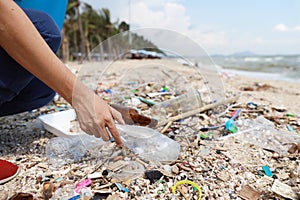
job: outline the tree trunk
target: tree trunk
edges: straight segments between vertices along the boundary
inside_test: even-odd
[[[108,49],[108,59],[111,60],[113,59],[112,45],[111,42],[111,37],[108,37],[107,41]]]
[[[65,27],[63,27],[62,32],[62,58],[64,63],[68,62],[69,60],[69,47],[68,36],[67,38]]]
[[[91,61],[92,60],[91,55],[90,51],[91,52],[90,48],[90,44],[88,39],[85,40],[86,43],[85,44],[87,56],[88,61]]]
[[[99,45],[98,44],[99,47],[100,61],[104,61],[104,51],[101,38],[99,35],[96,35],[97,39],[98,39]]]
[[[77,30],[74,30],[73,36],[73,40],[74,48],[75,53],[78,53],[79,52],[78,43],[77,44],[78,41]]]
[[[81,56],[79,62],[81,63],[83,62],[83,58],[86,53],[85,48],[85,38],[83,30],[81,17],[79,8],[79,4],[76,8],[77,13],[78,17],[78,24],[81,40],[80,46]]]

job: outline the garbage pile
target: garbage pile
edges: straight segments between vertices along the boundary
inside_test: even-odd
[[[31,146],[19,147],[23,144],[20,140],[12,149],[13,153],[21,150],[22,154],[11,156],[22,169],[18,177],[6,184],[0,186],[0,190],[9,197],[17,192],[31,194],[36,199],[161,199],[296,199],[300,199],[300,116],[284,108],[272,107],[251,102],[239,102],[239,98],[232,98],[232,94],[228,94],[227,100],[220,102],[205,102],[183,113],[170,113],[166,111],[163,119],[159,118],[158,123],[154,129],[180,144],[180,151],[177,159],[157,161],[141,156],[138,152],[126,147],[119,148],[112,142],[85,149],[83,154],[78,154],[79,158],[68,162],[62,157],[62,161],[57,161],[50,163],[45,155],[46,147],[54,137],[48,134],[44,139],[45,130],[36,141],[32,141]],[[137,83],[130,83],[131,96],[123,96],[120,92],[116,102],[136,109],[141,114],[152,117],[151,108],[160,103],[179,97],[184,94],[177,93],[168,85],[157,85],[149,82]],[[116,98],[113,87],[123,87],[122,92],[126,86],[122,85],[115,85],[111,88],[101,84],[95,91],[109,100]],[[52,106],[35,111],[39,113],[44,113],[52,109],[56,111],[61,108],[69,109],[68,105],[64,105],[60,102]],[[214,112],[214,109],[222,104],[222,112]],[[10,130],[18,127],[11,127],[7,121],[6,129]],[[81,144],[82,139],[74,140],[74,144]],[[157,141],[158,146],[163,144]],[[37,133],[37,128],[32,130]]]

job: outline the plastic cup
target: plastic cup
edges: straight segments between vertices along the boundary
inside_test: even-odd
[[[200,95],[198,91],[193,90],[189,90],[187,93],[160,103],[154,105],[151,109],[151,117],[152,117],[160,122],[165,120],[170,116],[175,116],[194,110],[202,107],[202,100]]]

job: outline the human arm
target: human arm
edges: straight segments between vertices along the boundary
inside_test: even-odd
[[[103,137],[104,141],[109,139],[106,127],[108,128],[118,145],[121,145],[121,139],[114,123],[114,119],[122,123],[122,118],[120,114],[112,108],[103,100],[91,91],[79,81],[77,80],[75,75],[68,69],[64,65],[51,50],[41,36],[24,12],[11,0],[2,0],[0,3],[0,46],[15,60],[27,70],[61,95],[65,99],[74,107],[78,116],[80,124],[84,131],[97,137]]]

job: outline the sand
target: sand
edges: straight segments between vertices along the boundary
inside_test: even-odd
[[[209,82],[204,87],[211,85],[216,88],[221,88],[220,84],[222,84],[224,88],[223,94],[227,97],[232,93],[240,96],[239,102],[253,102],[259,104],[278,107],[283,107],[291,113],[300,115],[300,82],[290,82],[282,80],[273,80],[253,78],[248,76],[244,76],[233,74],[223,73],[221,69],[214,69],[210,78],[211,82]],[[206,78],[206,72],[200,68],[189,67],[173,60],[125,60],[123,61],[108,62],[102,65],[96,64],[88,64],[78,65],[70,64],[70,68],[78,70],[80,75],[86,74],[85,70],[88,70],[90,74],[95,72],[104,71],[108,74],[117,73],[117,78],[122,77],[120,82],[123,80],[130,80],[136,78],[131,74],[139,73],[142,75],[136,76],[145,80],[152,80],[159,81],[163,78],[168,81],[172,82],[173,80],[178,85],[183,84],[190,85],[195,88],[201,90],[203,83],[199,83],[199,79]],[[170,77],[161,75],[162,74],[159,70],[155,70],[155,66],[164,71],[170,70]],[[179,82],[183,80],[187,80],[184,84]],[[98,81],[103,79],[98,77]]]
[[[262,163],[268,163],[280,173],[285,170],[284,174],[288,177],[278,179],[294,188],[300,188],[297,167],[300,163],[299,156],[291,155],[292,161],[289,156],[280,158],[274,158],[274,154],[251,145],[244,144],[234,141],[212,143],[209,145],[210,155],[196,156],[191,152],[198,150],[191,138],[192,149],[186,144],[181,143],[185,150],[180,161],[169,165],[179,167],[180,173],[174,175],[175,179],[168,179],[171,183],[179,177],[186,176],[190,178],[200,176],[199,181],[203,191],[203,197],[210,199],[228,199],[232,196],[237,199],[241,199],[239,192],[245,185],[249,185],[261,194],[260,199],[285,199],[270,190],[274,179],[264,176],[258,176],[256,171]],[[38,199],[42,199],[42,184],[39,180],[42,174],[48,174],[52,182],[57,175],[50,168],[45,157],[45,147],[48,141],[55,136],[44,129],[36,119],[41,114],[52,112],[58,112],[61,108],[57,107],[57,103],[64,104],[63,100],[56,100],[52,104],[31,112],[0,118],[0,158],[9,160],[19,165],[21,169],[20,174],[11,181],[0,186],[0,200],[5,199],[19,192],[30,192]],[[282,120],[283,116],[288,113],[300,116],[300,83],[281,81],[257,79],[219,72],[216,77],[218,89],[220,80],[224,87],[223,94],[228,98],[236,95],[240,96],[236,102],[246,106],[250,101],[271,112],[265,115],[281,118],[275,123],[281,130],[286,130],[286,119]],[[107,79],[126,74],[121,80],[126,80],[127,75],[134,75],[133,71],[128,69],[136,69],[144,75],[146,80],[162,80],[160,76],[167,77],[170,84],[180,82],[184,86],[192,85],[207,93],[202,87],[203,82],[198,74],[191,68],[178,63],[160,60],[126,60],[114,62],[108,73]],[[83,77],[93,81],[88,72],[102,73],[106,64],[101,66],[90,63],[82,65],[75,63],[67,64],[73,71],[77,71]],[[83,178],[82,174],[87,173],[85,168],[86,164],[64,166],[60,170],[71,170],[73,177]],[[179,70],[176,77],[161,73],[157,77],[149,72],[158,65],[164,67],[168,73],[169,65]],[[136,194],[135,188],[140,188],[142,195],[136,199],[141,199],[149,189],[149,182],[141,178],[134,182],[130,189]],[[190,171],[188,164],[185,168],[180,168],[181,164],[191,160],[194,164],[199,161],[200,166],[197,172]],[[231,178],[221,174],[222,170],[218,169],[219,164],[224,165]],[[226,150],[224,154],[216,153],[213,149],[214,145],[223,145],[220,151]],[[130,199],[127,194],[116,192],[118,199]],[[101,87],[112,87],[114,79],[102,83]],[[296,134],[300,135],[300,124],[293,124]],[[165,193],[165,199],[169,199],[171,193],[168,189]],[[74,185],[78,179],[67,179]],[[102,78],[96,77],[97,82],[101,82]],[[87,64],[91,68],[84,68]],[[149,70],[142,70],[146,66]],[[162,198],[160,195],[154,198]],[[186,153],[191,151],[190,156]],[[237,165],[233,160],[238,161]]]
[[[300,112],[300,89],[299,91],[300,83],[298,82],[291,82],[276,80],[270,80],[250,78],[245,76],[234,75],[231,77],[224,77],[223,82],[227,91],[233,91],[240,94],[239,102],[253,102],[259,104],[267,105],[277,107],[284,107],[288,112],[300,115],[299,114]]]

